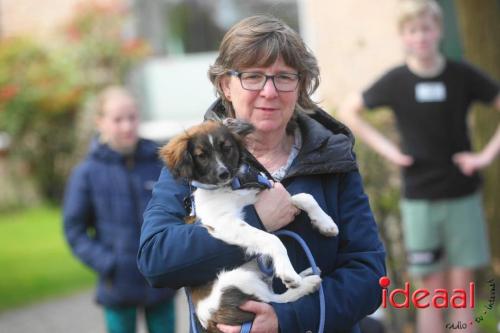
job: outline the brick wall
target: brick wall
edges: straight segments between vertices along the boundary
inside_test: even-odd
[[[47,37],[64,24],[69,19],[76,9],[77,4],[83,0],[0,0],[0,28],[2,37],[16,35],[29,34],[41,37]],[[113,0],[94,0],[92,1],[102,3],[117,2]]]
[[[306,39],[319,61],[322,79],[316,100],[322,101],[322,105],[330,110],[337,107],[349,92],[366,87],[370,82],[378,77],[386,69],[402,61],[402,50],[399,43],[395,21],[397,0],[304,0],[306,14],[302,16],[306,28]]]

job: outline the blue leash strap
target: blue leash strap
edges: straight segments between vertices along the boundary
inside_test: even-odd
[[[253,323],[253,321],[248,321],[250,322],[245,322],[247,323],[242,324],[241,328],[240,333],[250,333]]]
[[[279,230],[274,233],[278,236],[287,236],[292,238],[296,240],[300,244],[306,255],[308,259],[312,269],[313,273],[320,276],[320,273],[313,256],[309,248],[306,243],[297,233],[287,230]],[[320,309],[320,318],[318,330],[318,333],[322,333],[324,332],[326,304],[325,303],[325,297],[323,287],[320,283],[319,293]]]
[[[189,309],[190,325],[190,329],[191,333],[198,333],[195,315],[195,311],[191,296],[191,294],[188,288],[189,287],[184,287],[184,289],[187,299],[187,301]]]

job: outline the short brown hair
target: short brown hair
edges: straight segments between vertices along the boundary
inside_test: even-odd
[[[410,20],[419,16],[423,14],[427,13],[434,17],[434,18],[439,25],[442,25],[443,16],[441,8],[438,3],[434,0],[400,0],[398,6],[398,12],[397,23],[398,31],[402,31],[401,30],[404,24]]]
[[[312,109],[316,107],[310,96],[317,88],[319,84],[319,70],[316,59],[306,46],[299,34],[279,19],[268,15],[258,15],[244,19],[232,27],[225,35],[221,43],[218,56],[215,62],[208,70],[209,80],[213,83],[229,114],[234,117],[230,102],[225,98],[221,84],[222,79],[230,69],[239,70],[253,66],[264,67],[271,65],[281,56],[286,65],[298,70],[300,78],[298,104],[304,109]]]

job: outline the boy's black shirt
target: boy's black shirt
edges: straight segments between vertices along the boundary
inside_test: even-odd
[[[491,103],[498,94],[499,88],[496,82],[479,70],[467,63],[448,60],[441,74],[430,78],[420,77],[412,73],[406,65],[396,67],[385,74],[363,93],[364,104],[367,108],[390,107],[395,114],[399,131],[401,135],[403,152],[414,158],[414,165],[403,169],[404,189],[404,197],[412,199],[441,199],[459,197],[473,193],[479,187],[480,179],[478,173],[470,177],[464,175],[452,161],[453,154],[463,151],[471,151],[471,146],[467,122],[467,116],[470,105],[476,101]]]

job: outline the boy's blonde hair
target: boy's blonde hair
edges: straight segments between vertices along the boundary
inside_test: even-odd
[[[442,10],[438,3],[434,0],[399,0],[398,9],[397,23],[398,31],[402,30],[404,24],[410,20],[415,18],[423,14],[427,13],[433,16],[437,23],[441,26],[443,18]]]

